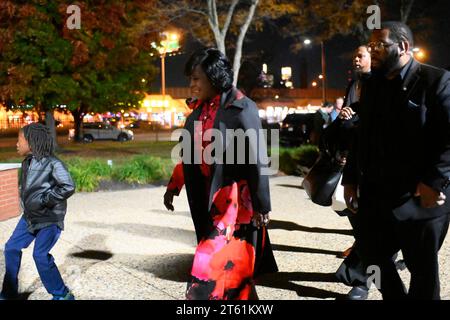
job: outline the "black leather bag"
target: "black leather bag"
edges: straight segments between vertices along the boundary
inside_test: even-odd
[[[323,206],[332,206],[332,196],[338,184],[343,171],[343,166],[337,161],[326,153],[322,153],[303,181],[302,186],[309,196],[313,203]]]

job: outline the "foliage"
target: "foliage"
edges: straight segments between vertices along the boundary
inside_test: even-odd
[[[110,166],[104,161],[98,159],[90,160],[85,160],[81,158],[72,158],[65,162],[69,171],[76,185],[78,191],[83,191],[90,192],[95,190],[98,186],[101,179],[107,179],[111,176],[112,170]]]
[[[101,181],[112,181],[123,182],[129,184],[148,184],[159,181],[169,179],[173,166],[172,162],[168,159],[163,159],[146,155],[138,155],[122,162],[115,163],[111,168],[104,159],[93,159],[71,158],[65,161],[71,175],[75,182],[78,191],[91,192],[97,190]]]
[[[122,165],[115,168],[113,174],[113,179],[129,183],[146,184],[154,181],[158,181],[170,177],[171,171],[167,169],[171,162],[170,160],[163,160],[159,158],[151,157],[144,155],[140,155],[133,158]]]
[[[317,146],[311,145],[301,145],[300,147],[294,148],[280,148],[280,170],[286,174],[291,175],[298,175],[302,173],[302,167],[311,168],[317,159],[319,152]]]
[[[78,124],[86,112],[111,111],[129,108],[137,105],[142,97],[138,92],[143,89],[141,79],[154,77],[155,71],[152,62],[150,40],[154,36],[148,32],[137,32],[137,27],[144,17],[142,12],[154,7],[155,1],[121,1],[117,0],[105,1],[69,1],[31,0],[26,2],[19,0],[5,0],[0,2],[0,100],[16,105],[34,105],[43,112],[64,104],[73,114]],[[81,30],[68,30],[66,23],[70,15],[65,12],[70,4],[77,4],[81,10]]]

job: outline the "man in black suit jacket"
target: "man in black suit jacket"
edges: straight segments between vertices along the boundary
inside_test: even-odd
[[[381,29],[373,31],[369,45],[372,61],[372,75],[363,85],[359,104],[354,106],[360,120],[357,129],[357,142],[348,157],[343,179],[348,208],[358,213],[359,227],[355,235],[361,247],[361,256],[366,266],[380,271],[378,284],[384,299],[440,299],[438,252],[448,231],[450,211],[450,73],[444,70],[421,64],[412,58],[413,37],[409,28],[401,22],[383,23]],[[400,249],[411,275],[410,289],[407,294],[391,257]]]

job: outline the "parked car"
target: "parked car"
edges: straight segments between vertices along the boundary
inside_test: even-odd
[[[280,145],[290,147],[296,147],[309,142],[309,138],[313,127],[314,113],[296,113],[294,114],[288,114],[282,123],[280,131]]]
[[[141,122],[141,120],[131,120],[130,122],[129,120],[127,124],[126,122],[125,128],[128,129],[136,129],[140,128]]]
[[[116,140],[122,142],[132,140],[134,139],[134,134],[131,130],[123,129],[119,129],[111,125],[106,123],[97,122],[95,123],[84,123],[81,128],[82,132],[83,142],[92,142],[95,140]]]

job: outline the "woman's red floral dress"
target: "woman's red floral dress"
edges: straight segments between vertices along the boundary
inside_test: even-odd
[[[225,300],[237,299],[242,300],[248,300],[252,289],[256,255],[255,250],[254,228],[252,224],[253,208],[247,180],[233,181],[230,185],[222,187],[213,197],[213,204],[210,212],[214,227],[209,235],[200,240],[195,253],[191,274],[191,279],[187,284],[186,298],[194,300],[202,299]],[[220,97],[216,97],[212,102],[204,105],[199,119],[202,123],[202,132],[212,128]],[[183,167],[180,162],[175,168],[167,189],[174,191],[178,194],[184,185],[183,172]],[[202,163],[200,167],[202,175],[211,179],[209,165]],[[209,196],[209,190],[205,190],[205,197]],[[210,142],[203,143],[204,148]]]

